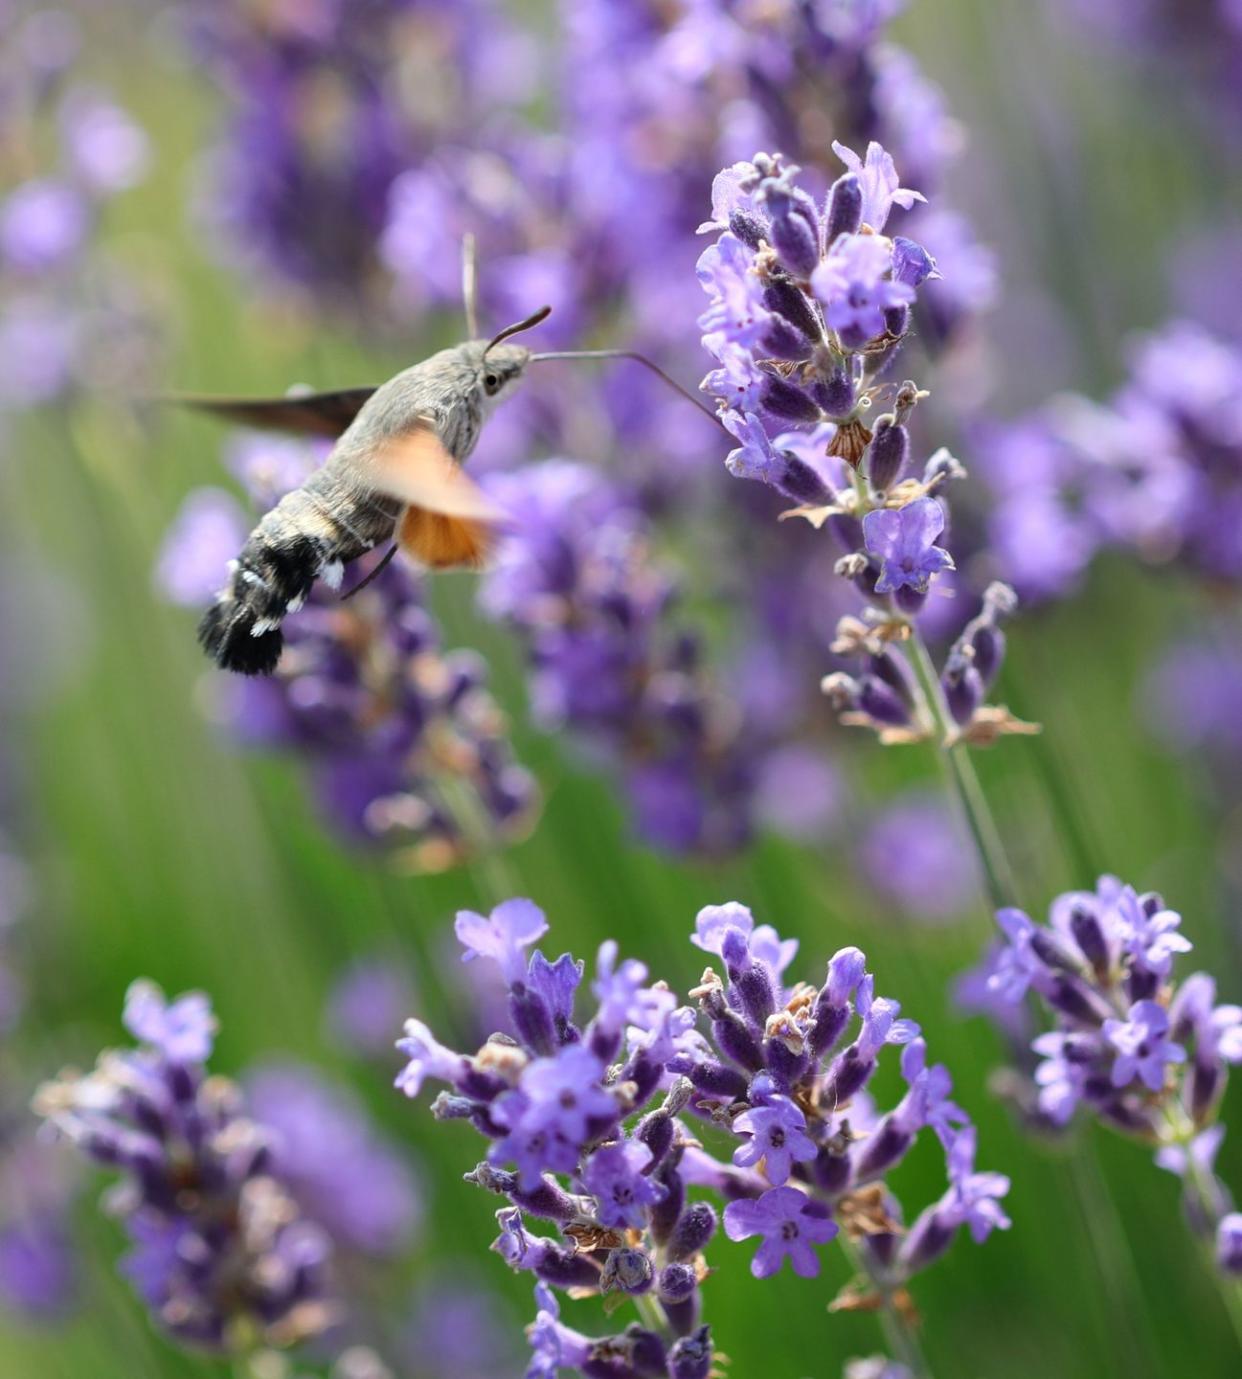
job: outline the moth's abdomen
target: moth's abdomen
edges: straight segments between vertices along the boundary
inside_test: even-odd
[[[336,584],[344,564],[360,556],[392,532],[393,520],[386,507],[370,503],[363,514],[352,509],[334,512],[312,484],[289,494],[258,524],[230,569],[228,581],[200,622],[198,637],[206,652],[223,669],[246,675],[269,675],[275,670],[284,644],[281,626],[286,615],[300,607],[320,576]]]

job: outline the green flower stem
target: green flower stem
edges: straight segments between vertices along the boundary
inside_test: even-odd
[[[467,866],[486,905],[490,908],[505,900],[522,894],[522,886],[490,824],[481,800],[473,785],[453,775],[443,774],[436,779],[436,789],[460,825],[468,851]]]
[[[866,1277],[881,1300],[879,1316],[886,1343],[892,1357],[898,1360],[909,1369],[914,1379],[933,1379],[932,1371],[924,1354],[914,1325],[908,1314],[898,1307],[893,1291],[887,1283],[869,1263],[866,1251],[850,1238],[845,1230],[841,1230],[836,1238],[856,1274]]]
[[[646,1328],[667,1339],[671,1333],[667,1318],[657,1298],[650,1294],[634,1295],[633,1300],[640,1319]]]
[[[953,793],[966,820],[993,910],[1016,905],[1019,893],[1013,869],[965,743],[953,742],[955,727],[927,647],[913,623],[905,648],[923,698],[928,725],[936,738],[938,753]],[[1067,1161],[1070,1182],[1089,1228],[1089,1238],[1120,1340],[1130,1357],[1132,1374],[1151,1373],[1149,1358],[1137,1341],[1126,1318],[1138,1310],[1146,1322],[1141,1285],[1116,1208],[1093,1151],[1085,1147]]]
[[[1219,1191],[1211,1173],[1198,1164],[1190,1154],[1190,1144],[1201,1128],[1194,1123],[1179,1103],[1174,1100],[1164,1106],[1164,1122],[1166,1134],[1161,1137],[1163,1144],[1180,1147],[1186,1152],[1188,1168],[1184,1184],[1194,1196],[1205,1220],[1211,1220],[1215,1217]],[[1217,1265],[1212,1239],[1200,1242],[1205,1266],[1217,1284],[1225,1308],[1239,1343],[1242,1348],[1242,1280],[1225,1275]]]
[[[927,647],[916,627],[911,623],[911,636],[905,644],[907,655],[916,676],[940,750],[939,755],[973,839],[993,909],[1017,904],[1018,892],[1011,865],[965,744],[951,742],[955,728]]]

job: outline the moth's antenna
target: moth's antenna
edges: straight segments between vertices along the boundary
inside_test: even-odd
[[[468,339],[477,339],[479,334],[478,311],[478,279],[477,242],[474,234],[469,232],[464,235],[462,243],[462,289],[467,329]]]
[[[552,309],[551,305],[545,305],[527,318],[502,330],[489,342],[484,351],[484,357],[494,347],[505,340],[517,334],[525,331],[539,324],[551,314]]]
[[[567,359],[604,359],[615,358],[631,360],[640,364],[657,376],[669,387],[699,410],[714,423],[730,434],[718,415],[710,409],[653,361],[641,353],[617,349],[543,352],[531,355],[531,361]]]

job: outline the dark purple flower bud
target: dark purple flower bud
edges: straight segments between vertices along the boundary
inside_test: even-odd
[[[675,1168],[668,1165],[656,1175],[657,1180],[665,1189],[664,1196],[650,1208],[650,1228],[652,1236],[657,1244],[665,1244],[672,1235],[680,1218],[685,1202],[685,1182]]]
[[[820,419],[820,410],[816,403],[804,390],[785,379],[769,375],[764,381],[760,395],[760,402],[763,408],[774,416],[786,420],[812,425]]]
[[[635,1089],[634,1104],[640,1106],[645,1104],[655,1092],[664,1071],[663,1067],[647,1055],[646,1051],[640,1050],[625,1067],[624,1080],[632,1083]]]
[[[476,1103],[469,1099],[455,1095],[443,1090],[432,1101],[429,1108],[433,1118],[439,1121],[474,1119],[479,1109]]]
[[[956,723],[962,726],[970,723],[984,699],[984,685],[976,669],[968,658],[951,653],[942,675],[942,688],[946,703]]]
[[[1081,966],[1076,955],[1053,930],[1037,925],[1032,930],[1030,937],[1030,946],[1035,955],[1050,969],[1058,969],[1076,976],[1080,974]]]
[[[826,416],[833,419],[844,419],[852,413],[857,403],[857,393],[851,376],[843,366],[835,365],[829,373],[817,373],[810,386],[811,395]],[[861,545],[861,535],[857,544]]]
[[[866,1236],[862,1242],[862,1248],[871,1258],[882,1274],[890,1271],[896,1258],[897,1250],[902,1238],[892,1232],[880,1231]]]
[[[651,1161],[644,1170],[644,1174],[651,1174],[665,1158],[672,1146],[675,1130],[673,1118],[667,1111],[662,1109],[650,1113],[640,1121],[634,1132],[634,1138],[647,1146],[651,1153]]]
[[[783,267],[799,279],[808,279],[818,264],[820,256],[818,219],[814,205],[806,193],[792,187],[786,179],[765,181],[759,194],[771,217],[767,238]]]
[[[892,279],[916,288],[936,271],[936,261],[922,246],[902,236],[894,236],[893,241],[893,258]]]
[[[682,1338],[673,1347],[669,1355],[668,1370],[669,1379],[708,1379],[712,1366],[713,1355],[709,1327],[703,1326],[691,1336]]]
[[[693,1267],[685,1263],[672,1263],[665,1267],[659,1276],[657,1287],[660,1300],[666,1304],[674,1304],[683,1303],[693,1295],[697,1286],[697,1277]]]
[[[856,1044],[848,1046],[833,1064],[825,1090],[824,1097],[828,1105],[844,1105],[868,1082],[875,1068],[874,1060],[862,1057]]]
[[[998,673],[1004,658],[1005,646],[1005,635],[995,623],[985,623],[976,628],[971,643],[974,653],[974,665],[985,686],[990,685]]]
[[[914,1134],[893,1115],[884,1117],[880,1124],[863,1143],[854,1165],[853,1181],[860,1185],[885,1173],[900,1161],[913,1143]]]
[[[1070,931],[1079,948],[1098,976],[1104,977],[1110,966],[1110,956],[1106,939],[1097,914],[1087,906],[1075,904],[1070,911],[1069,920]]]
[[[747,1090],[747,1080],[741,1073],[713,1060],[694,1060],[685,1055],[679,1055],[668,1063],[669,1070],[686,1076],[696,1089],[708,1095],[733,1101],[744,1098]]]
[[[744,1014],[754,1027],[761,1031],[764,1027],[768,1017],[776,1010],[775,994],[766,967],[756,962],[746,970],[731,974],[732,986]]]
[[[779,490],[797,503],[808,506],[826,506],[834,502],[836,496],[831,488],[811,465],[791,452],[783,452],[784,468],[779,477],[774,481]]]
[[[1217,1059],[1205,1059],[1197,1054],[1187,1075],[1187,1094],[1188,1108],[1196,1123],[1203,1123],[1214,1108],[1224,1085],[1223,1066]]]
[[[803,361],[810,355],[812,348],[810,340],[798,329],[787,321],[779,317],[774,317],[765,329],[762,340],[762,349],[767,356],[795,362]]]
[[[484,1161],[463,1177],[465,1181],[507,1197],[529,1215],[564,1223],[581,1214],[581,1203],[569,1194],[553,1179],[545,1175],[535,1188],[526,1191],[521,1188],[519,1175],[514,1172],[498,1169]]]
[[[600,1283],[600,1269],[588,1256],[566,1248],[552,1241],[542,1242],[547,1245],[534,1269],[536,1276],[555,1287],[565,1289],[574,1287],[597,1288]]]
[[[1223,1217],[1219,1223],[1216,1234],[1216,1258],[1219,1267],[1227,1274],[1242,1276],[1242,1213],[1230,1212]]]
[[[874,488],[880,492],[886,492],[899,480],[907,464],[909,455],[909,434],[906,426],[897,424],[890,415],[879,419],[874,429],[870,450],[868,476]]]
[[[729,219],[729,230],[750,249],[757,251],[767,234],[767,225],[761,218],[746,210],[738,209],[732,212]]]
[[[664,1341],[658,1334],[647,1330],[636,1324],[631,1324],[624,1333],[625,1341],[629,1349],[631,1365],[636,1373],[650,1379],[663,1378],[667,1373],[667,1353]]]
[[[1081,1024],[1091,1027],[1097,1027],[1113,1013],[1107,1003],[1077,978],[1066,974],[1054,973],[1037,988],[1049,1005]]]
[[[686,1336],[691,1334],[699,1324],[701,1319],[701,1294],[696,1290],[685,1300],[677,1303],[671,1302],[663,1304],[665,1315],[674,1333],[679,1336]]]
[[[792,280],[782,275],[770,279],[764,289],[764,304],[768,310],[784,319],[809,341],[821,341],[823,332],[822,326],[809,299]]]
[[[868,671],[879,679],[897,695],[908,708],[913,708],[917,699],[917,691],[906,662],[890,650],[886,648],[869,657],[867,664]]]
[[[917,615],[925,605],[928,594],[926,589],[921,590],[907,585],[900,585],[893,595],[894,602],[901,611],[909,616]]]
[[[942,483],[967,477],[965,467],[946,449],[942,447],[929,458],[925,466],[922,481],[930,488]]]
[[[737,1013],[728,1009],[713,1025],[713,1035],[717,1046],[728,1058],[751,1071],[759,1071],[764,1065],[764,1059],[759,1040]]]
[[[890,726],[906,726],[910,721],[910,716],[906,706],[897,694],[875,676],[866,675],[859,682],[858,709],[879,723]]]
[[[807,1047],[813,1058],[820,1059],[833,1048],[844,1030],[849,1018],[849,1007],[845,1005],[835,1006],[829,998],[826,991],[822,991],[817,999],[813,1022],[807,1037]]]
[[[1160,981],[1159,974],[1148,968],[1135,965],[1128,972],[1125,981],[1126,992],[1131,1003],[1154,998],[1159,989]]]
[[[863,210],[863,193],[859,178],[850,172],[837,179],[830,189],[825,206],[825,242],[830,248],[841,234],[856,234],[861,227]]]
[[[899,1256],[906,1273],[911,1274],[923,1269],[943,1254],[951,1244],[959,1223],[938,1204],[925,1210],[916,1220],[901,1247]]]
[[[1155,1137],[1155,1121],[1149,1115],[1127,1103],[1102,1078],[1097,1080],[1089,1079],[1084,1088],[1084,1096],[1095,1108],[1099,1116],[1127,1134],[1145,1137]]]
[[[809,1060],[804,1053],[794,1052],[780,1037],[773,1037],[764,1040],[765,1059],[767,1068],[778,1087],[788,1089],[794,1086],[804,1075],[809,1065]]]
[[[899,305],[885,309],[884,318],[885,329],[888,334],[899,338],[905,334],[909,325],[910,313],[909,306]]]
[[[668,1254],[671,1261],[678,1262],[690,1259],[704,1248],[715,1232],[718,1218],[715,1209],[706,1202],[700,1201],[688,1204],[680,1217],[668,1246]]]
[[[811,1165],[811,1175],[816,1185],[824,1191],[834,1195],[844,1191],[850,1181],[851,1173],[851,1162],[846,1154],[834,1152],[825,1146],[820,1148],[816,1158]]]
[[[541,1055],[549,1055],[554,1052],[556,1044],[551,1013],[543,997],[522,982],[518,982],[510,989],[509,1008],[514,1027],[521,1041]]]

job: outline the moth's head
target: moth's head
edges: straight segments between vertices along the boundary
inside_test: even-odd
[[[550,314],[551,308],[545,306],[526,319],[508,327],[500,332],[489,342],[473,342],[468,348],[478,350],[477,363],[479,388],[485,401],[498,401],[519,382],[532,358],[531,351],[524,346],[508,343],[511,337],[525,331],[542,322]]]
[[[489,346],[482,342],[474,342],[478,350],[477,368],[478,374],[478,385],[485,402],[499,401],[511,391],[521,379],[530,361],[531,351],[524,346],[509,344],[493,344]]]

